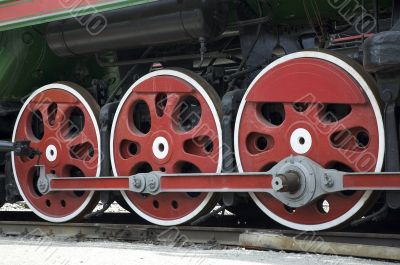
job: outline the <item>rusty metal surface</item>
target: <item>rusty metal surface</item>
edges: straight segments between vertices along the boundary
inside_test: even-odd
[[[167,228],[151,225],[137,225],[94,223],[79,223],[55,224],[43,222],[5,221],[0,221],[0,235],[5,236],[32,237],[45,237],[64,238],[80,240],[107,240],[152,242],[165,243],[177,245],[188,244],[207,244],[233,246],[238,246],[246,248],[268,250],[277,250],[347,256],[363,257],[367,258],[391,260],[400,260],[400,235],[369,233],[330,232],[312,233],[299,232],[290,230],[276,230],[244,228],[184,226]]]
[[[349,243],[339,242],[332,242],[324,240],[324,237],[315,234],[304,237],[306,238],[286,236],[281,234],[265,233],[242,233],[239,238],[239,244],[244,247],[254,249],[268,249],[301,252],[324,254],[333,255],[350,256],[376,259],[395,260],[400,260],[400,247],[399,242],[393,242],[393,246],[373,245],[362,243],[356,243],[360,238],[354,239]]]

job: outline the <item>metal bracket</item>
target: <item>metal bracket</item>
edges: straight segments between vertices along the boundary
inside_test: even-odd
[[[293,156],[285,159],[272,168],[269,173],[273,175],[272,185],[273,191],[269,193],[289,207],[297,208],[306,205],[315,199],[327,193],[339,191],[343,189],[343,173],[336,170],[325,169],[307,157],[299,156]]]
[[[49,192],[50,190],[50,181],[51,177],[56,177],[53,175],[46,175],[45,170],[45,166],[43,165],[36,165],[36,167],[39,172],[39,177],[37,183],[37,187],[39,192],[43,194],[45,194]]]
[[[151,172],[149,173],[142,173],[134,175],[129,177],[129,190],[134,192],[152,194],[157,194],[160,192],[160,188],[161,176],[162,176],[161,172]]]
[[[343,190],[343,180],[344,172],[323,168],[315,162],[308,158],[303,156],[293,156],[285,159],[276,165],[269,171],[264,173],[273,176],[271,184],[272,189],[266,189],[263,191],[269,193],[277,199],[288,206],[296,208],[304,206],[322,195]],[[149,172],[135,175],[130,177],[130,190],[135,192],[151,194],[157,194],[163,192],[169,192],[169,190],[165,190],[161,184],[162,178],[168,175],[161,172]],[[224,193],[233,191],[224,189],[218,190],[212,190]],[[210,174],[198,174],[199,177]],[[241,174],[245,176],[246,172]],[[184,176],[186,174],[178,174]]]
[[[17,156],[31,156],[40,155],[41,153],[37,150],[34,149],[30,147],[30,141],[25,140],[12,142],[0,140],[0,152],[13,152]]]
[[[390,172],[398,172],[400,169],[400,156],[398,148],[399,144],[399,125],[397,119],[398,102],[400,91],[400,60],[398,55],[400,51],[400,47],[398,44],[400,40],[399,23],[398,18],[400,1],[394,1],[394,18],[397,22],[391,31],[381,32],[367,39],[364,44],[364,68],[368,71],[376,74],[378,87],[381,98],[385,105],[384,111],[386,147],[385,154],[385,171]],[[386,197],[388,205],[392,208],[396,209],[400,208],[400,192],[388,192]]]

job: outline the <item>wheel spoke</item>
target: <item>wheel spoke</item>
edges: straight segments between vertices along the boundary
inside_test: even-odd
[[[67,104],[58,104],[57,106],[57,110],[56,114],[55,119],[56,124],[63,124],[68,120],[69,112],[71,108],[71,106]]]
[[[81,159],[71,158],[66,163],[67,165],[77,167],[81,172],[82,170],[83,176],[81,177],[96,177],[93,175],[93,167],[96,168],[97,166],[97,161],[94,161],[94,163],[91,163],[91,161],[86,161]]]
[[[199,168],[201,172],[211,172],[215,171],[215,163],[217,163],[219,158],[218,157],[210,156],[204,156],[192,154],[184,152],[183,153],[182,151],[180,155],[176,157],[176,161],[179,162],[188,162],[195,165],[198,169]]]
[[[257,133],[270,135],[274,138],[282,137],[282,132],[286,126],[286,124],[290,124],[285,120],[281,125],[277,126],[272,124],[267,121],[259,114],[256,106],[254,103],[250,103],[249,106],[246,106],[246,111],[244,112],[243,121],[241,124],[241,130],[245,131],[248,134],[253,133]]]
[[[132,130],[132,129],[127,120],[122,120],[117,126],[121,129],[119,130],[126,132],[123,134],[116,134],[114,135],[116,143],[117,142],[121,142],[124,140],[126,140],[138,143],[141,142],[147,142],[149,137],[149,134],[144,134],[136,130],[137,131]]]
[[[178,105],[182,97],[180,94],[176,93],[172,93],[167,95],[167,101],[164,112],[164,119],[170,120],[176,122],[177,110]]]
[[[363,105],[353,105],[350,113],[343,118],[337,121],[329,122],[323,122],[322,125],[326,128],[325,130],[330,133],[334,133],[339,131],[352,129],[353,128],[362,127],[368,130],[373,130],[375,126],[370,121],[374,121],[375,119],[374,113],[370,109]],[[368,122],[360,123],[360,117],[365,117],[363,118]]]
[[[143,94],[139,94],[138,97],[139,99],[144,101],[147,105],[149,109],[151,123],[153,124],[157,124],[157,122],[156,121],[160,118],[157,116],[156,103],[156,94],[152,93],[151,94],[145,93],[141,93]],[[153,126],[152,125],[152,130],[156,129]]]
[[[44,132],[43,138],[55,137],[55,128],[51,127],[49,123],[48,108],[49,104],[40,104],[37,108],[38,111],[40,111],[42,117],[36,116],[39,121],[40,119],[43,124],[43,134]],[[35,115],[37,115],[37,113],[32,114]]]
[[[275,164],[285,158],[287,157],[283,156],[277,156],[274,150],[266,151],[255,154],[249,154],[249,158],[250,157],[254,167],[255,172],[256,171],[266,171],[262,169],[269,168],[270,168],[271,165]]]

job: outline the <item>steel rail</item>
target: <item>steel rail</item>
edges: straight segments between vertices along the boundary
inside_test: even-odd
[[[234,246],[254,249],[288,251],[357,257],[390,260],[400,260],[400,235],[394,234],[331,232],[301,232],[290,230],[276,230],[241,228],[186,226],[172,227],[163,227],[151,225],[108,224],[102,223],[72,223],[58,224],[43,222],[11,221],[0,221],[0,235],[5,236],[30,237],[63,238],[82,240],[140,241],[145,242],[157,242],[170,245],[181,246],[188,244],[215,244],[227,246]]]

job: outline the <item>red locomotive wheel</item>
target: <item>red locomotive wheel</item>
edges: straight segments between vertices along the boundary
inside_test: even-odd
[[[222,145],[219,106],[219,98],[214,89],[200,77],[193,73],[183,70],[160,70],[148,74],[140,79],[127,91],[118,108],[114,119],[111,134],[111,158],[113,171],[116,176],[124,176],[153,171],[161,171],[173,173],[220,172],[222,157],[221,149]],[[160,225],[175,225],[187,222],[194,219],[212,209],[216,203],[216,196],[212,193],[165,193],[153,196],[147,196],[130,192],[121,192],[130,207],[139,215],[150,222]]]
[[[97,119],[99,112],[99,106],[89,93],[82,88],[70,83],[54,83],[43,87],[37,90],[27,99],[18,116],[13,133],[13,141],[22,140],[31,140],[31,146],[41,152],[41,157],[21,157],[12,155],[12,165],[17,185],[23,198],[33,212],[45,220],[53,222],[65,222],[80,217],[94,208],[97,202],[97,195],[93,192],[70,191],[62,192],[53,192],[46,194],[41,194],[37,188],[38,174],[36,164],[45,165],[46,173],[64,177],[71,177],[100,176],[100,136]]]
[[[276,61],[264,69],[251,84],[240,106],[235,127],[235,143],[237,163],[240,171],[266,171],[285,158],[291,155],[305,155],[324,167],[347,171],[380,171],[383,162],[384,148],[384,136],[383,123],[379,106],[372,90],[373,80],[358,66],[348,62],[339,56],[322,52],[307,51],[288,55]],[[372,192],[359,191],[330,194],[301,208],[290,208],[270,195],[262,193],[250,194],[258,206],[271,218],[281,224],[297,230],[319,230],[328,229],[342,224],[357,216],[365,214],[376,198]]]

